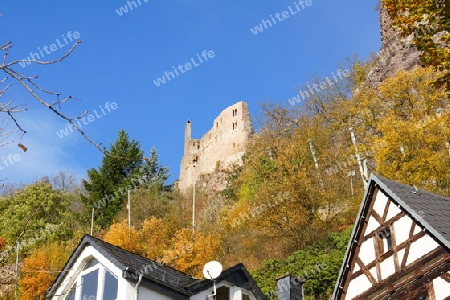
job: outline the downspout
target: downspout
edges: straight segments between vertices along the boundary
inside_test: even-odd
[[[139,277],[139,279],[135,287],[136,292],[135,295],[135,300],[138,300],[139,288],[143,275],[140,272]]]

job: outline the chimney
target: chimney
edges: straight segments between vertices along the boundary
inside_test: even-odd
[[[305,282],[300,281],[295,277],[288,274],[281,277],[277,278],[277,300],[304,300],[303,291],[303,283]]]

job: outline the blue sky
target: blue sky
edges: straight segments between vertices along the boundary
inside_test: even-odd
[[[180,161],[183,154],[184,125],[189,118],[193,124],[193,137],[198,138],[211,128],[214,118],[226,107],[243,99],[249,104],[252,118],[259,114],[259,104],[269,98],[273,102],[289,105],[287,99],[295,96],[294,86],[306,83],[311,75],[329,75],[338,69],[337,64],[348,56],[357,54],[364,59],[381,48],[377,7],[378,0],[355,1],[311,0],[310,5],[302,7],[298,0],[259,1],[217,0],[135,0],[137,8],[123,0],[97,1],[33,1],[3,0],[0,6],[0,45],[12,40],[9,60],[23,59],[42,50],[44,60],[54,59],[64,54],[73,43],[68,38],[69,32],[77,37],[77,31],[82,42],[71,56],[59,64],[48,66],[17,66],[18,70],[29,76],[39,74],[39,82],[43,87],[73,96],[77,99],[63,105],[63,113],[74,117],[88,110],[92,117],[82,127],[90,137],[108,147],[115,140],[120,129],[125,129],[129,136],[139,141],[148,155],[150,147],[156,147],[163,165],[170,167],[171,181],[178,178]],[[61,138],[56,134],[68,124],[41,106],[16,83],[12,81],[13,85],[4,98],[27,107],[28,111],[16,115],[17,119],[27,132],[21,142],[29,148],[25,154],[16,146],[20,135],[16,134],[11,137],[12,144],[0,147],[0,177],[16,183],[29,183],[45,175],[50,176],[61,170],[73,172],[84,178],[87,169],[100,166],[102,154],[75,132]],[[198,65],[157,87],[154,82],[175,67],[191,62],[191,57]],[[250,29],[284,11],[288,11],[288,17],[255,35]],[[196,54],[201,55],[203,50],[214,52],[214,56],[200,64]],[[121,11],[122,17],[115,11],[127,6],[128,12]],[[107,102],[114,107],[106,110]],[[297,13],[291,15],[289,7]]]

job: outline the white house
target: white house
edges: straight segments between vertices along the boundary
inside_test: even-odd
[[[85,235],[73,253],[62,271],[46,294],[46,299],[59,300],[135,300],[154,299],[159,300],[174,299],[199,300],[212,299],[213,289],[213,281],[206,279],[198,279],[169,267],[119,248],[89,235]],[[266,298],[243,265],[239,264],[222,272],[216,280],[217,294],[216,300],[253,300]]]
[[[450,299],[450,198],[444,197],[417,189],[409,185],[402,184],[377,176],[372,175],[358,214],[346,254],[333,295],[333,299],[385,299],[446,300]]]

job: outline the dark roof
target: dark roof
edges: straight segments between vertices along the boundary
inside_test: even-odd
[[[450,224],[448,220],[450,220],[450,198],[428,192],[423,190],[417,189],[413,186],[396,182],[385,178],[378,175],[376,176],[372,174],[365,192],[351,237],[349,241],[345,258],[340,271],[333,295],[333,300],[340,292],[339,287],[348,270],[348,264],[352,256],[357,245],[354,241],[359,240],[362,230],[363,218],[366,216],[372,197],[373,192],[378,188],[388,196],[418,223],[422,226],[446,248],[450,250]]]
[[[261,290],[257,285],[243,264],[240,263],[236,265],[223,271],[220,276],[215,280],[218,282],[225,281],[231,283],[244,289],[251,292],[258,300],[266,300],[267,298]],[[205,289],[213,285],[213,281],[204,279],[188,287],[189,291],[195,294],[197,292]]]
[[[197,279],[187,274],[138,255],[113,245],[89,235],[85,235],[76,248],[67,262],[59,276],[56,279],[47,293],[47,297],[51,297],[54,293],[59,285],[63,282],[66,272],[72,268],[72,266],[85,247],[91,245],[115,265],[124,272],[123,276],[126,276],[127,279],[132,278],[137,279],[140,273],[144,279],[146,279],[185,295],[192,295],[211,286],[213,281],[206,279]],[[265,297],[248,272],[241,263],[222,272],[217,281],[225,280],[238,286],[250,291],[259,299],[265,299]]]
[[[450,249],[450,198],[449,198],[418,189],[410,185],[403,184],[378,176],[372,176],[371,178],[384,192],[388,194],[419,223],[433,235],[443,244]]]
[[[115,259],[124,269],[127,268],[135,272],[142,272],[145,278],[156,279],[174,287],[183,287],[191,284],[199,280],[185,273],[179,271],[167,266],[161,264],[113,245],[91,236],[86,235],[91,241],[96,243],[107,254],[106,257]],[[144,266],[150,266],[145,270]]]

